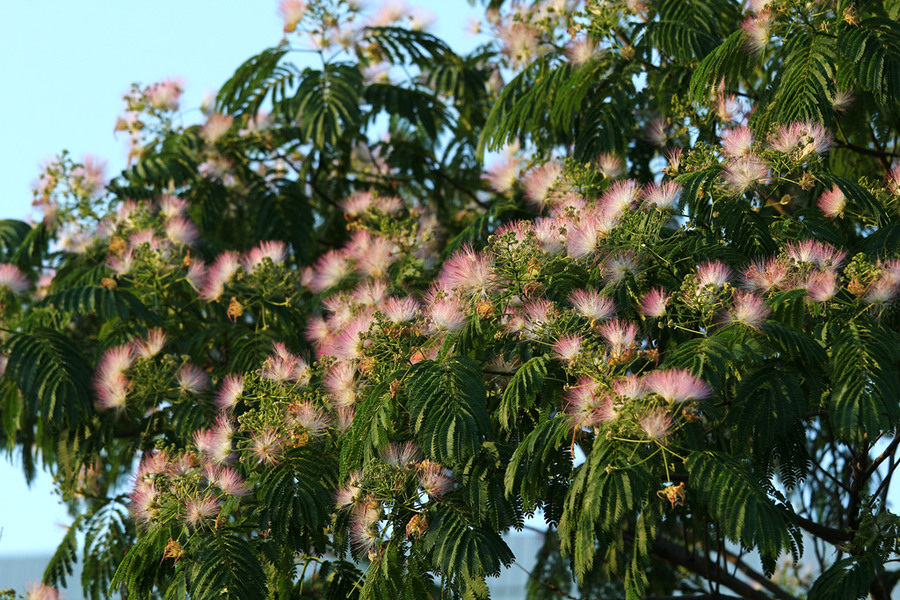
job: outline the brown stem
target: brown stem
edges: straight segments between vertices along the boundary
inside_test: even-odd
[[[723,548],[720,551],[726,560],[733,565],[742,573],[750,579],[772,593],[774,597],[783,600],[797,600],[795,597],[789,594],[776,584],[761,574],[753,570],[736,555]]]
[[[702,577],[726,587],[748,600],[770,600],[770,596],[724,570],[719,568],[717,564],[709,559],[693,553],[682,547],[659,536],[654,542],[652,552],[662,559],[684,568]],[[786,600],[797,600],[776,586],[778,590],[776,597]],[[724,597],[717,594],[711,597]]]
[[[892,152],[882,151],[858,146],[842,140],[836,140],[835,144],[840,147],[865,155],[875,157],[883,160],[887,158],[893,158],[900,157],[900,154]]]

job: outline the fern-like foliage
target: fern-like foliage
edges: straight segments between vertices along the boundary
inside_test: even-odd
[[[245,61],[221,87],[216,98],[216,107],[219,111],[234,115],[245,114],[255,116],[265,99],[271,95],[273,103],[277,104],[286,97],[287,90],[292,84],[297,71],[290,65],[281,65],[281,60],[287,52],[287,48],[278,47],[267,49]]]
[[[515,557],[500,535],[492,529],[470,525],[464,517],[453,509],[443,507],[432,512],[429,531],[423,539],[424,548],[433,554],[433,562],[441,573],[450,578],[459,577],[458,583],[463,589],[470,588],[478,589],[483,588],[485,577],[499,575],[502,568],[511,564]]]
[[[325,543],[324,527],[328,521],[333,502],[332,493],[336,486],[337,464],[328,456],[322,457],[307,448],[298,448],[289,453],[282,464],[266,473],[259,485],[259,498],[263,504],[260,519],[266,529],[270,530],[273,541],[280,546],[309,551],[312,546],[323,547]]]
[[[485,403],[485,392],[480,368],[470,359],[461,356],[449,358],[445,362],[423,361],[410,368],[407,390],[409,401],[408,407],[417,439],[426,454],[442,464],[452,464],[476,453],[481,444],[483,437],[491,432],[491,425]]]
[[[40,414],[46,421],[60,427],[79,422],[91,413],[91,370],[77,345],[65,335],[54,330],[41,328],[27,333],[18,333],[11,337],[7,343],[9,359],[6,375],[13,379],[21,391],[25,402],[25,413],[33,415]]]
[[[708,102],[712,90],[723,81],[730,88],[736,88],[740,81],[741,77],[752,63],[751,57],[746,48],[747,41],[745,32],[740,30],[733,33],[703,59],[691,77],[690,88],[691,97],[697,102],[702,104]]]
[[[9,219],[0,220],[0,261],[7,262],[11,261],[32,228],[26,223],[21,221]]]
[[[119,565],[110,583],[109,595],[121,590],[130,597],[141,599],[148,599],[154,597],[154,587],[166,583],[174,571],[171,559],[163,559],[167,546],[172,538],[172,532],[167,528],[161,527],[153,529],[145,535],[139,538],[136,543],[129,548]],[[222,568],[217,565],[217,569]]]
[[[833,111],[830,106],[835,90],[834,84],[836,55],[833,38],[822,35],[798,31],[789,36],[785,41],[785,55],[783,71],[776,81],[774,92],[766,111],[754,115],[753,121],[758,131],[765,131],[772,123],[787,123],[797,121],[810,121],[829,124],[833,121]]]
[[[900,418],[900,408],[895,400],[900,394],[900,381],[896,365],[896,337],[876,324],[861,319],[832,328],[833,346],[830,366],[833,389],[828,405],[830,419],[837,435],[845,440],[860,439],[879,431],[893,428]]]
[[[365,101],[373,107],[369,118],[373,118],[383,111],[389,115],[401,117],[414,126],[419,127],[432,139],[436,138],[439,130],[439,123],[444,120],[447,116],[442,103],[432,95],[421,91],[385,83],[376,83],[367,87],[364,95]]]
[[[82,587],[92,600],[99,600],[107,597],[107,591],[116,571],[117,566],[123,558],[134,533],[128,508],[119,501],[113,500],[98,507],[86,522],[84,529],[84,543],[82,577]]]
[[[842,23],[838,36],[838,48],[849,64],[853,66],[856,78],[863,88],[872,93],[880,104],[897,108],[900,97],[900,26],[896,21],[882,17],[875,17],[862,20],[857,24]]]
[[[322,70],[306,69],[302,72],[295,96],[290,101],[290,106],[293,110],[295,118],[299,120],[301,135],[318,148],[322,148],[326,145],[335,146],[340,138],[348,131],[356,131],[361,117],[359,104],[363,91],[362,75],[355,65],[339,63],[325,65]]]
[[[738,387],[735,399],[728,413],[728,421],[734,425],[733,439],[737,450],[743,449],[752,457],[758,471],[767,477],[774,472],[776,459],[779,472],[787,485],[794,486],[801,480],[808,469],[809,461],[802,442],[796,443],[796,433],[804,428],[807,411],[806,394],[800,383],[800,372],[784,367],[780,360],[765,364],[743,377]]]
[[[788,521],[784,508],[777,506],[757,478],[750,474],[745,466],[728,455],[716,452],[697,453],[691,454],[686,463],[690,478],[692,497],[711,517],[728,539],[745,547],[758,549],[764,569],[769,575],[774,571],[775,562],[782,552],[794,552],[800,534]]]
[[[518,446],[509,461],[505,474],[506,494],[517,493],[528,503],[532,503],[543,497],[554,476],[566,477],[572,466],[570,448],[566,443],[571,441],[569,422],[564,416],[560,415],[545,420],[532,430]]]
[[[340,456],[340,478],[344,478],[352,471],[360,468],[375,455],[377,449],[383,447],[392,441],[394,416],[397,411],[390,392],[390,384],[395,378],[390,377],[376,387],[360,402],[352,424],[342,444]],[[394,374],[400,376],[399,372]]]
[[[50,295],[42,301],[41,305],[50,306],[64,312],[84,315],[93,314],[106,321],[117,319],[123,323],[135,319],[158,325],[161,321],[142,304],[140,300],[130,292],[126,290],[110,290],[100,286],[73,287]]]
[[[366,30],[375,49],[382,52],[388,60],[395,64],[411,63],[422,68],[428,68],[433,67],[435,63],[442,63],[456,61],[458,57],[448,45],[439,38],[426,32],[407,29],[399,27],[381,26],[383,27],[368,27]]]
[[[544,379],[551,360],[545,356],[537,356],[530,359],[517,370],[504,391],[501,403],[498,412],[501,426],[505,429],[511,429],[519,416],[533,406],[544,385]]]
[[[231,598],[244,600],[263,599],[267,597],[266,576],[259,558],[259,554],[253,543],[240,535],[225,532],[215,535],[204,535],[195,543],[191,545],[192,560],[186,574],[186,588],[192,599]]]
[[[621,541],[622,533],[642,505],[649,492],[649,482],[646,474],[627,467],[626,462],[613,445],[597,443],[591,451],[585,463],[578,467],[572,479],[566,498],[564,511],[559,523],[559,530],[562,551],[572,559],[574,573],[580,582],[593,567],[597,546],[595,539],[599,539],[601,547],[614,552],[618,547],[613,541]],[[632,590],[632,596],[641,587],[641,580],[628,580],[626,584],[626,590]]]
[[[853,556],[837,561],[826,570],[815,582],[809,592],[808,600],[852,600],[868,597],[871,583],[882,568],[881,559],[877,554],[866,554],[858,556]]]

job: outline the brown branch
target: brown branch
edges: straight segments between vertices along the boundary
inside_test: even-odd
[[[798,525],[809,533],[829,543],[836,545],[847,542],[851,539],[850,533],[844,530],[830,527],[813,521],[809,519],[796,514],[792,516]]]
[[[529,578],[535,581],[539,585],[548,590],[558,595],[571,600],[579,600],[577,597],[570,595],[551,584],[537,577],[533,572],[529,571],[523,567],[517,562],[513,563],[527,574]]]
[[[900,443],[900,434],[892,440],[888,446],[868,467],[864,475],[866,478],[870,477],[881,464],[885,460],[893,455]]]
[[[732,553],[722,547],[719,551],[725,559],[736,567],[740,572],[772,593],[774,597],[783,600],[798,600],[788,593],[779,586],[763,575],[752,569],[741,560],[739,556]]]
[[[662,559],[684,568],[702,577],[725,586],[745,599],[750,600],[770,600],[770,596],[764,592],[722,569],[714,562],[705,557],[689,552],[684,548],[666,539],[659,537],[654,541],[652,552]],[[779,592],[776,597],[786,600],[797,600],[779,587],[778,588]],[[717,594],[709,597],[724,598]]]
[[[835,144],[840,147],[850,150],[857,153],[882,159],[900,157],[900,154],[892,152],[882,151],[863,147],[841,140],[836,140]]]

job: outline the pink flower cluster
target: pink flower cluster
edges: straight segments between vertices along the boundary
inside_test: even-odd
[[[251,492],[236,470],[220,461],[205,464],[189,451],[173,455],[164,450],[156,450],[145,453],[134,479],[134,485],[130,496],[132,513],[139,526],[148,529],[159,521],[168,505],[174,503],[181,522],[192,529],[208,526],[219,514],[225,501],[230,497],[240,498]]]

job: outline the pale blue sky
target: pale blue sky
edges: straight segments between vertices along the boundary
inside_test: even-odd
[[[277,12],[277,0],[55,0],[0,0],[0,149],[0,218],[25,218],[30,212],[31,184],[38,176],[40,162],[67,148],[76,159],[89,152],[108,161],[107,175],[116,173],[125,166],[126,136],[112,134],[116,118],[123,110],[122,97],[133,81],[147,84],[169,77],[183,77],[187,87],[181,104],[185,123],[200,121],[199,105],[205,95],[216,90],[246,58],[280,41],[282,24]],[[0,458],[0,557],[53,552],[70,520],[56,500],[49,474],[43,474],[29,491],[20,470]],[[431,11],[438,17],[431,31],[447,39],[461,52],[470,49],[476,42],[463,34],[468,18],[479,13],[464,0],[409,0],[406,4]]]

